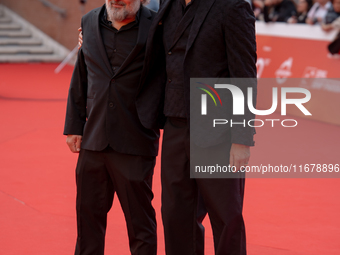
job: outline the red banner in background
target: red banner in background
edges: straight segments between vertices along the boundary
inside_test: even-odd
[[[272,104],[272,87],[290,87],[303,87],[307,89],[311,92],[311,100],[303,105],[312,113],[312,116],[305,116],[296,106],[291,106],[287,108],[287,114],[298,116],[334,124],[340,125],[340,79],[333,78],[340,78],[340,58],[330,56],[327,49],[328,45],[336,35],[336,31],[329,33],[324,33],[319,26],[283,24],[265,24],[259,21],[256,25],[257,33],[257,47],[258,59],[257,64],[258,78],[274,78],[275,83],[270,86],[267,81],[265,86],[261,86],[261,79],[258,85],[258,92],[257,109],[269,109]],[[312,78],[307,80],[299,79],[299,81],[289,78]],[[295,99],[298,95],[293,96]]]

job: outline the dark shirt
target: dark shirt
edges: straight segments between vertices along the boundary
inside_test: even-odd
[[[183,63],[188,39],[192,22],[195,16],[196,10],[200,0],[193,0],[187,6],[184,0],[174,0],[171,5],[168,13],[164,21],[163,41],[166,52],[166,65],[167,81],[165,94],[164,111],[165,116],[170,117],[177,117],[186,118],[186,111],[184,93],[184,86],[189,86],[189,84],[184,84]]]
[[[100,29],[105,49],[113,71],[115,73],[123,63],[130,53],[135,46],[137,41],[138,33],[138,27],[140,11],[136,16],[136,20],[122,27],[119,31],[111,25],[111,21],[107,20],[107,14],[106,9],[101,17]]]

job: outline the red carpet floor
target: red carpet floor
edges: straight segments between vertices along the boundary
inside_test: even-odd
[[[62,134],[68,87],[73,68],[68,66],[59,74],[53,74],[56,64],[0,64],[0,232],[0,255],[62,255],[73,254],[76,236],[75,205],[75,176],[74,172],[77,156],[69,151]],[[244,214],[246,224],[249,255],[340,255],[340,218],[340,179],[246,179],[246,186]],[[251,165],[259,165],[264,162],[273,164],[340,163],[340,127],[306,120],[298,119],[299,125],[294,130],[290,129],[265,127],[257,129],[256,146],[252,150]],[[113,208],[109,214],[109,220],[106,245],[106,254],[129,255],[124,218],[117,199]],[[160,163],[158,159],[154,177],[155,207],[157,212],[159,241],[159,254],[164,255],[164,246],[160,213]],[[212,235],[208,218],[205,222],[206,228],[206,255],[213,254]]]

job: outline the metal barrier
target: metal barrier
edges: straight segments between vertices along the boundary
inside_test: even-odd
[[[47,7],[60,14],[61,17],[66,18],[67,14],[67,13],[66,9],[63,9],[57,6],[46,0],[39,0],[43,5]]]

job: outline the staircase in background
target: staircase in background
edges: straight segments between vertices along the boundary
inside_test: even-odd
[[[70,51],[52,39],[19,16],[4,6],[0,4],[0,62],[61,62],[66,57],[69,52]]]

